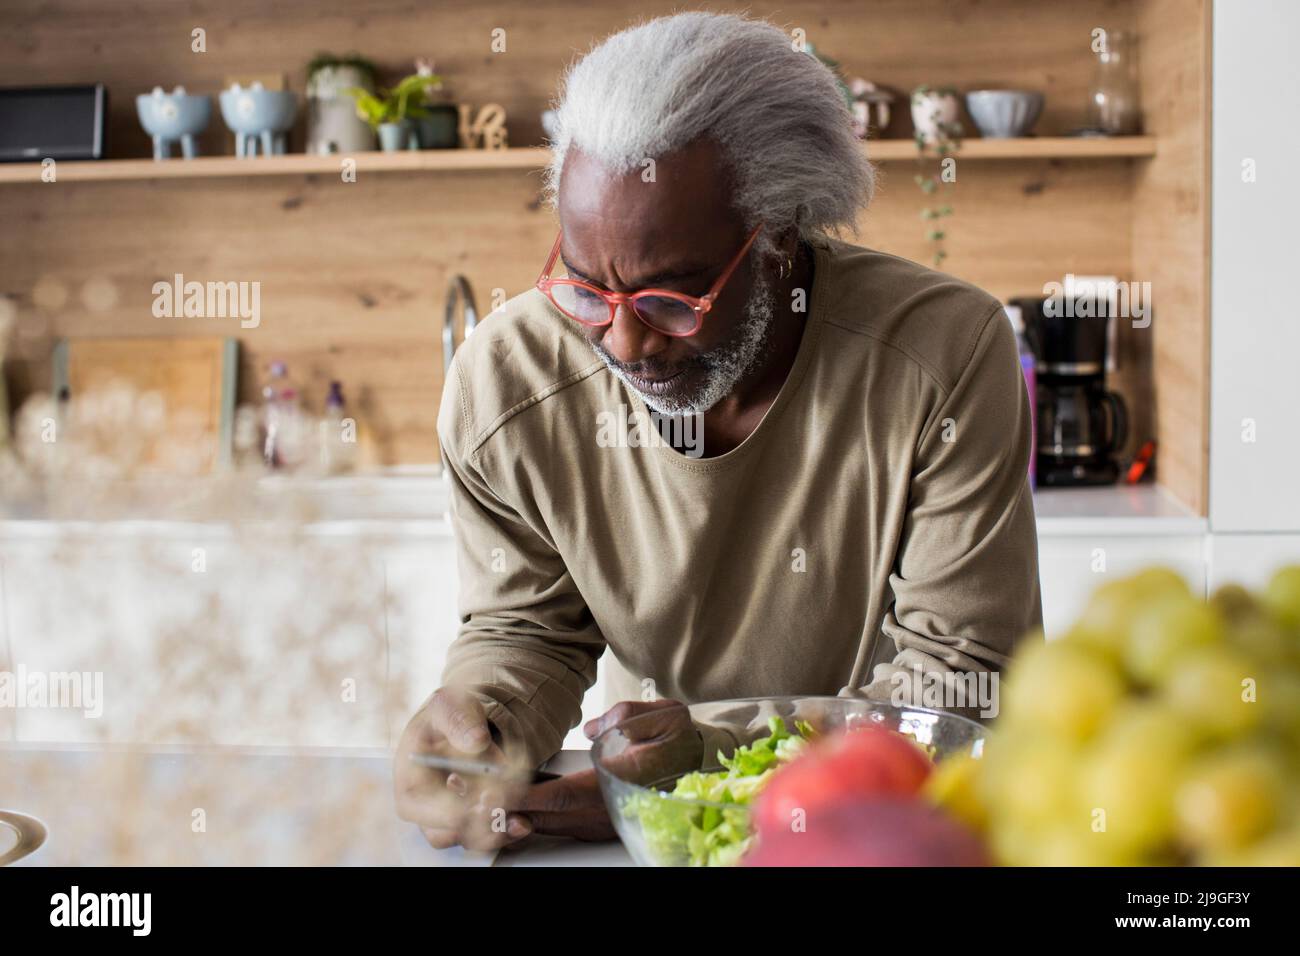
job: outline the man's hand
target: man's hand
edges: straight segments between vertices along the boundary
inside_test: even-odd
[[[586,841],[610,840],[616,836],[601,794],[594,769],[565,775],[559,778],[530,786],[520,801],[512,805],[512,810],[522,813],[534,833],[569,837]]]
[[[702,750],[701,738],[684,704],[673,699],[649,702],[622,701],[584,726],[584,734],[592,741],[606,731],[633,717],[641,718],[622,730],[630,744],[606,765],[619,776],[632,780],[654,780],[690,769],[698,769]],[[578,772],[529,787],[522,800],[510,808],[525,815],[534,832],[566,836],[588,841],[613,839],[616,835],[599,789],[595,769]]]
[[[532,832],[526,817],[503,810],[520,799],[528,778],[520,767],[500,777],[448,773],[419,765],[410,759],[412,752],[498,763],[509,768],[505,753],[493,742],[484,710],[478,699],[453,687],[438,689],[406,726],[397,749],[394,776],[396,808],[400,818],[419,824],[431,846],[440,849],[459,844],[475,850],[491,850],[515,842]]]

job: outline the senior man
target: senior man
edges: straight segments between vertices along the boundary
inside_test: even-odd
[[[1041,623],[1035,526],[1027,475],[1031,416],[1012,329],[996,299],[948,275],[841,241],[870,199],[874,180],[832,73],[770,23],[694,12],[651,21],[611,36],[573,66],[564,80],[548,186],[561,228],[552,249],[539,249],[539,283],[496,310],[457,354],[444,391],[438,425],[457,539],[462,625],[439,689],[409,724],[398,752],[397,806],[436,845],[500,846],[537,831],[599,838],[612,833],[591,772],[528,786],[484,787],[481,778],[417,767],[403,756],[411,750],[536,767],[561,748],[607,647],[618,706],[584,728],[590,737],[638,710],[658,713],[662,738],[701,744],[681,702],[768,695],[860,695],[912,702],[925,675],[997,674],[1020,638]],[[611,423],[633,423],[627,440],[610,441]],[[647,421],[698,425],[672,429],[646,434]]]

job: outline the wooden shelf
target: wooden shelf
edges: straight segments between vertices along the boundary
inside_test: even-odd
[[[200,157],[190,160],[175,158],[169,160],[135,159],[59,162],[57,169],[58,181],[106,181],[320,174],[339,175],[344,155],[290,154],[242,159],[232,156]],[[537,147],[494,151],[472,150],[445,150],[385,152],[364,152],[355,154],[358,175],[373,172],[430,172],[538,169],[545,163],[548,150]],[[0,183],[40,182],[40,163],[0,165]]]
[[[109,181],[319,174],[338,175],[343,155],[288,155],[242,159],[231,156],[200,157],[189,161],[176,158],[159,162],[148,158],[98,161],[61,161],[57,167],[58,181]],[[956,155],[963,159],[1008,160],[1118,158],[1152,157],[1156,152],[1155,137],[1128,137],[1109,139],[1046,137],[996,140],[968,139]],[[545,147],[522,147],[498,151],[446,150],[356,153],[357,173],[486,171],[541,169],[549,154]],[[916,159],[916,146],[911,140],[870,141],[865,148],[874,161],[887,162]],[[41,181],[41,163],[0,164],[0,183],[36,183]]]
[[[1156,155],[1158,141],[1152,136],[1131,136],[1111,138],[1055,137],[1003,139],[987,139],[973,138],[965,140],[954,156],[965,159],[1000,160],[1124,158],[1148,158]],[[881,140],[867,143],[868,155],[875,161],[915,160],[917,151],[912,140]]]

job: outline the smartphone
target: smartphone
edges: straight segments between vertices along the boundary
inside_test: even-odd
[[[419,765],[439,770],[456,773],[462,776],[503,776],[506,768],[496,763],[465,758],[450,757],[434,754],[412,753],[409,758]],[[559,774],[539,769],[532,776],[532,783],[544,782],[561,778]]]

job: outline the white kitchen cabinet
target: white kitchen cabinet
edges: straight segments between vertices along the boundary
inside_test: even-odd
[[[0,553],[0,671],[12,672],[13,664],[11,646],[9,635],[6,599],[5,564],[3,553]],[[0,708],[0,743],[15,740],[17,713],[15,709]]]
[[[1108,580],[1123,577],[1153,565],[1167,566],[1183,576],[1196,593],[1204,594],[1206,576],[1203,535],[1136,536],[1108,534],[1103,531],[1092,535],[1039,536],[1039,557],[1045,632],[1049,639],[1061,636],[1081,613],[1093,591]]]
[[[1206,578],[1205,557],[1205,523],[1156,485],[1040,490],[1034,495],[1039,544],[1039,561],[1045,632],[1050,639],[1061,635],[1083,610],[1092,592],[1107,580],[1124,576],[1153,565],[1164,565],[1180,573],[1198,594],[1204,592]]]
[[[166,691],[168,684],[183,684],[187,676],[168,683],[162,676],[165,647],[188,628],[172,624],[186,618],[184,607],[206,604],[183,576],[169,581],[166,566],[172,549],[137,540],[99,540],[83,535],[36,537],[4,541],[7,592],[6,615],[15,673],[28,675],[34,685],[58,675],[75,675],[76,685],[69,688],[83,696],[83,709],[69,708],[70,698],[44,706],[20,707],[14,712],[17,738],[24,741],[96,742],[162,741],[152,737],[152,729],[185,721],[183,697]]]
[[[1300,34],[1300,5],[1292,0],[1238,0],[1214,5],[1211,322],[1210,528],[1216,533],[1260,531],[1300,532],[1300,375],[1295,374],[1300,341],[1294,290],[1296,244],[1292,228],[1300,206],[1300,180],[1293,174],[1296,157],[1300,156],[1300,124],[1277,121],[1269,104],[1300,89],[1300,59],[1295,54],[1295,40]]]
[[[1210,537],[1207,550],[1208,562],[1208,582],[1211,590],[1228,583],[1237,583],[1252,589],[1258,589],[1266,583],[1277,568],[1289,564],[1300,564],[1300,534],[1285,535],[1263,534],[1215,534]]]
[[[448,649],[457,636],[459,620],[457,612],[457,580],[453,542],[449,532],[441,536],[403,543],[385,556],[386,627],[389,653],[389,743],[395,745],[410,716],[439,685]]]
[[[100,525],[71,530],[53,523],[12,523],[0,539],[5,571],[5,623],[14,665],[40,680],[53,675],[78,674],[84,690],[102,687],[102,714],[91,716],[82,708],[44,706],[15,710],[16,739],[28,741],[269,746],[384,746],[386,681],[382,575],[364,545],[352,540],[262,537],[237,538],[201,525],[170,523],[161,528]]]

